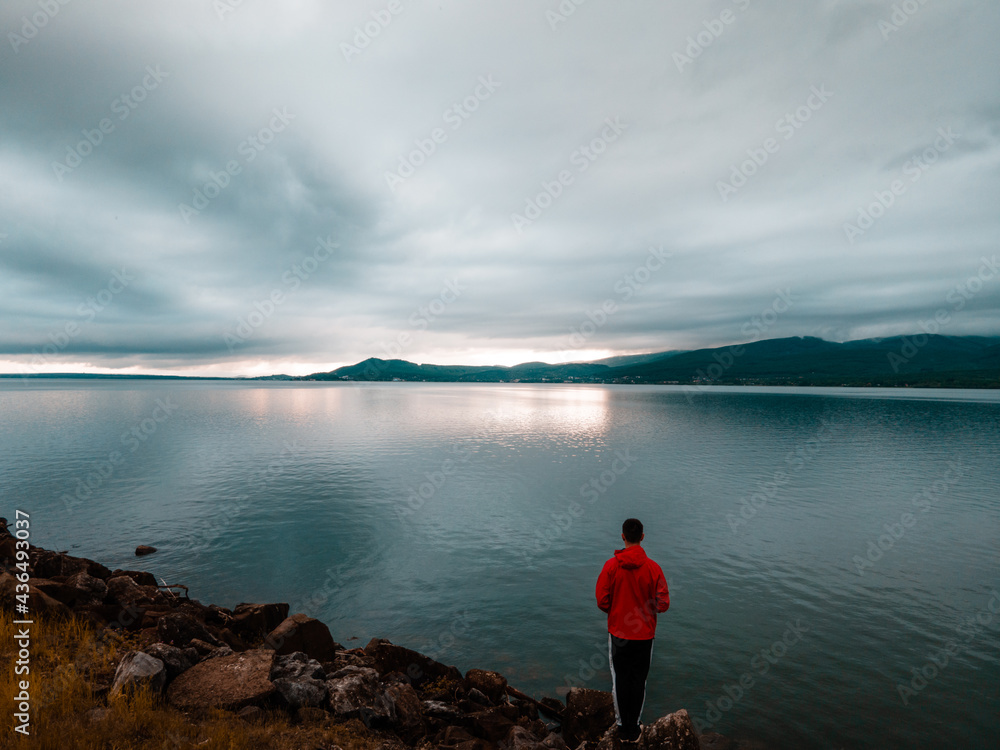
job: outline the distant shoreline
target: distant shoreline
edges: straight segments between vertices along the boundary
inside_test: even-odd
[[[55,380],[60,381],[83,380],[169,381],[201,381],[257,383],[267,382],[286,383],[382,383],[413,383],[487,385],[621,385],[666,386],[689,388],[701,392],[708,389],[737,387],[750,388],[784,387],[791,388],[827,388],[831,389],[850,388],[912,390],[1000,390],[1000,382],[995,383],[976,381],[954,385],[949,385],[933,382],[904,383],[898,384],[864,382],[819,383],[813,382],[790,382],[783,380],[752,382],[630,382],[528,379],[479,381],[461,380],[411,380],[399,379],[367,380],[343,378],[333,379],[323,379],[310,376],[271,376],[249,377],[93,374],[77,373],[39,374],[16,374],[0,373],[0,380],[13,380],[20,379],[36,381]]]
[[[537,361],[513,365],[450,365],[420,364],[401,359],[371,358],[330,371],[298,376],[279,374],[251,377],[59,373],[0,374],[0,378],[259,381],[424,382],[495,383],[620,384],[669,385],[698,388],[717,386],[991,389],[1000,389],[1000,337],[923,335],[835,342],[809,336],[761,340],[727,346],[686,351],[674,350],[555,364]]]

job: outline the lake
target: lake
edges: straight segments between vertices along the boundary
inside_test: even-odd
[[[562,694],[572,684],[610,690],[605,619],[594,603],[594,586],[600,567],[620,544],[621,521],[633,515],[645,522],[645,548],[668,576],[672,607],[659,621],[644,720],[686,707],[704,731],[756,738],[775,748],[994,747],[1000,734],[1000,392],[878,389],[705,388],[539,384],[302,383],[227,381],[0,380],[0,513],[31,512],[33,543],[187,584],[193,598],[230,607],[242,601],[283,601],[328,623],[336,640],[353,648],[378,635],[460,667],[498,669],[513,685],[536,696]],[[138,543],[160,550],[140,562],[132,553]]]

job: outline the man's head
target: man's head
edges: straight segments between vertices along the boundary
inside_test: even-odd
[[[622,526],[622,538],[628,544],[638,544],[644,539],[643,525],[638,519],[632,518],[625,520]]]

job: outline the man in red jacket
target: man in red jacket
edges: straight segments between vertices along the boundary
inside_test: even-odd
[[[644,539],[643,526],[639,520],[630,517],[622,525],[622,536],[625,546],[606,562],[597,580],[596,593],[598,607],[608,614],[609,648],[613,692],[619,737],[626,742],[635,742],[642,732],[639,721],[644,701],[646,680],[649,669],[658,613],[667,611],[669,604],[669,593],[664,575],[659,565],[647,556],[640,543]]]

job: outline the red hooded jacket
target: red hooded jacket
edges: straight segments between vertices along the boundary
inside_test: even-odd
[[[598,607],[608,614],[608,632],[615,637],[632,640],[645,640],[654,638],[658,613],[666,611],[669,607],[669,593],[664,575],[659,565],[647,556],[642,547],[637,544],[621,550],[616,550],[613,557],[604,566],[597,581],[596,594]]]

